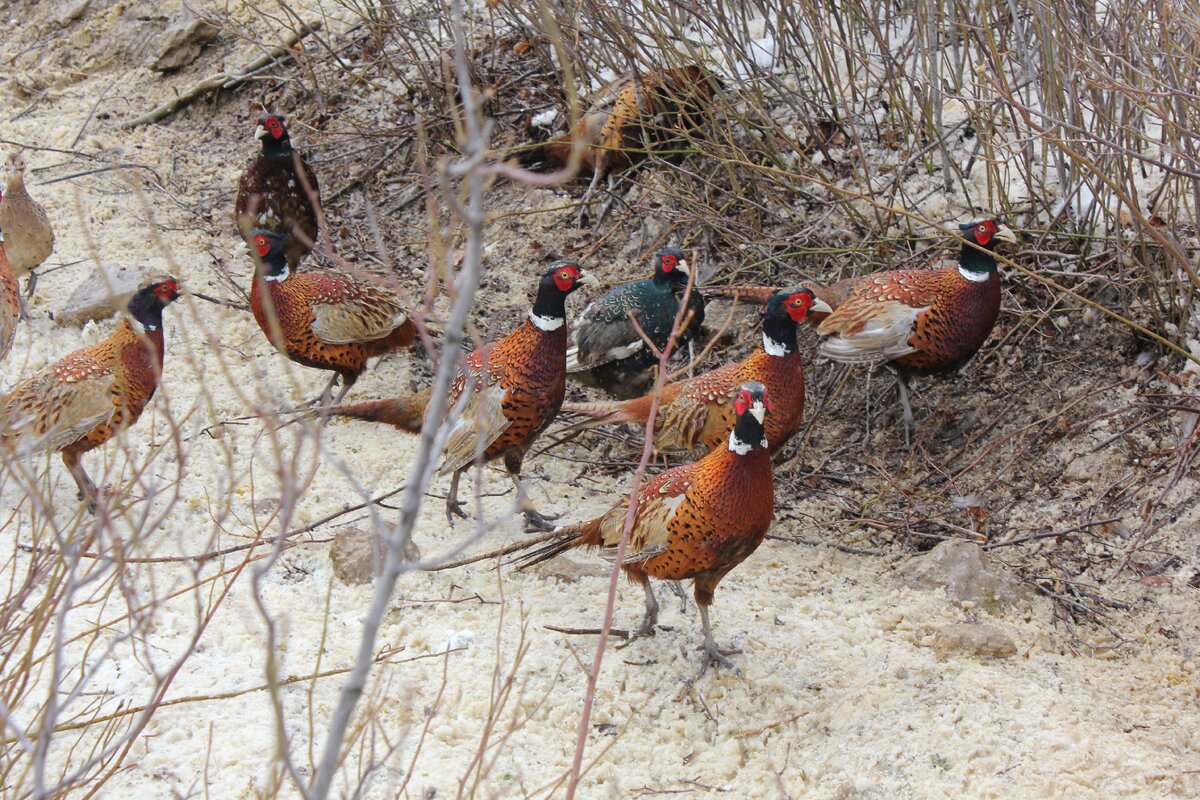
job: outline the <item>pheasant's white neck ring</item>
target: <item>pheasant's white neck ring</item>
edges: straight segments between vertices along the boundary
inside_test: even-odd
[[[275,274],[268,274],[264,276],[266,281],[273,282],[282,282],[290,277],[290,267],[284,264],[282,272]]]
[[[986,282],[989,278],[991,273],[987,272],[976,272],[968,269],[960,265],[958,268],[959,273],[968,281],[979,283]]]
[[[731,451],[739,455],[745,455],[749,453],[754,449],[754,444],[742,441],[737,435],[736,431],[731,431],[728,448]]]
[[[792,351],[787,344],[774,340],[767,334],[763,332],[763,350],[767,355],[779,357],[787,356]]]
[[[130,325],[136,332],[144,334],[153,331],[157,330],[158,326],[151,323],[144,323],[132,317],[129,320]]]
[[[565,317],[544,316],[531,311],[529,317],[530,320],[535,327],[542,331],[551,332],[563,327],[565,321]]]

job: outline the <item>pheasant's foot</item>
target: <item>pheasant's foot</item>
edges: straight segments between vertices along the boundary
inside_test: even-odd
[[[561,515],[545,515],[532,508],[526,508],[524,512],[526,530],[552,531],[555,527],[553,521],[559,519]]]
[[[705,675],[711,665],[730,669],[736,676],[741,677],[741,670],[726,656],[743,653],[742,649],[734,648],[722,649],[713,640],[707,639],[701,649],[703,654],[701,670],[692,681],[698,680]]]
[[[448,498],[446,504],[446,515],[448,524],[453,525],[455,516],[463,519],[467,519],[467,515],[463,510],[461,501],[453,500]]]

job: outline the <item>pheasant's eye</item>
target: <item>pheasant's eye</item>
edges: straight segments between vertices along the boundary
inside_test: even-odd
[[[677,260],[675,256],[671,255],[664,255],[662,258],[662,268],[664,272],[669,272],[675,268],[677,264]]]

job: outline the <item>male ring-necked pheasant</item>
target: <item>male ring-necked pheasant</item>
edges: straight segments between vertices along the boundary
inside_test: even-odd
[[[567,357],[567,369],[580,382],[602,389],[618,398],[627,399],[643,394],[652,382],[658,358],[639,332],[638,326],[660,351],[667,345],[683,297],[687,292],[687,305],[676,346],[688,344],[699,335],[704,319],[705,299],[696,286],[688,287],[690,269],[682,251],[670,246],[655,255],[654,277],[617,286],[587,306],[572,328]]]
[[[54,233],[44,208],[30,196],[25,186],[24,179],[26,166],[23,154],[18,150],[9,155],[4,164],[4,186],[0,196],[0,232],[3,236],[8,259],[14,274],[18,279],[29,274],[27,294],[31,296],[36,284],[36,275],[32,272],[49,257],[53,250],[55,239]]]
[[[334,402],[339,402],[365,369],[369,358],[382,355],[413,343],[417,331],[397,295],[383,286],[331,270],[311,269],[298,273],[292,271],[285,256],[289,237],[275,232],[255,229],[249,239],[257,267],[251,293],[251,308],[257,322],[270,341],[291,360],[303,365],[335,372],[321,395],[321,406],[327,405],[338,377],[342,379],[342,389]]]
[[[762,332],[762,346],[744,359],[702,374],[664,386],[661,391],[654,434],[655,447],[659,449],[711,449],[724,443],[734,423],[734,402],[744,382],[756,381],[764,385],[773,401],[771,413],[765,421],[765,434],[773,452],[782,447],[800,427],[803,419],[805,394],[803,361],[797,346],[796,328],[812,313],[829,312],[831,308],[806,288],[796,288],[776,293],[769,299]],[[620,422],[646,423],[654,394],[648,394],[631,400],[587,403],[565,403],[562,410],[592,417],[570,429]]]
[[[316,175],[301,153],[293,150],[284,115],[267,113],[259,116],[255,136],[261,143],[261,152],[248,163],[240,179],[235,204],[235,221],[242,236],[249,244],[253,231],[260,229],[284,232],[291,236],[286,251],[287,263],[294,269],[311,250],[318,235],[317,212],[314,199],[319,207],[320,193]]]
[[[886,364],[896,372],[907,431],[914,423],[906,386],[907,377],[953,371],[971,359],[987,339],[999,314],[1001,296],[999,276],[993,250],[998,242],[1017,243],[1013,230],[995,220],[985,219],[959,226],[964,240],[957,265],[944,269],[887,271],[844,280],[827,287],[813,287],[817,295],[835,310],[830,314],[813,315],[812,322],[823,339],[819,353],[833,360],[853,364]],[[766,290],[735,288],[721,291],[751,300],[761,299]]]
[[[451,388],[450,405],[457,404],[464,392],[471,392],[458,423],[448,438],[439,474],[452,474],[446,507],[448,520],[454,515],[466,517],[457,498],[459,477],[476,462],[477,449],[482,448],[482,462],[501,458],[520,496],[520,473],[525,452],[559,412],[565,394],[567,333],[565,299],[581,285],[596,285],[598,281],[574,264],[560,261],[548,269],[540,279],[534,304],[528,318],[505,338],[466,355],[466,373],[460,372]],[[431,388],[414,395],[335,406],[330,414],[386,423],[408,432],[419,433],[422,428]],[[530,523],[546,527],[546,519],[527,500],[523,511]]]
[[[689,135],[700,128],[722,83],[716,76],[696,65],[683,67],[650,71],[619,80],[605,89],[582,119],[578,130],[554,138],[521,154],[521,162],[528,166],[546,165],[557,167],[568,164],[574,140],[582,140],[584,146],[579,174],[592,179],[581,201],[584,208],[602,179],[607,179],[610,194],[617,176],[644,160],[653,152],[682,151]],[[607,210],[606,203],[598,215],[598,222]]]
[[[771,410],[768,392],[760,383],[750,382],[741,385],[733,402],[735,421],[724,446],[713,450],[696,462],[671,468],[641,486],[622,566],[630,578],[642,584],[646,594],[646,614],[634,637],[653,633],[659,608],[648,578],[678,581],[692,578],[704,634],[702,672],[715,663],[734,668],[726,656],[735,651],[721,650],[713,639],[708,612],[718,582],[759,547],[773,518],[774,494],[771,462],[763,424]],[[602,516],[588,522],[557,528],[562,537],[540,546],[520,559],[524,568],[576,547],[599,548],[604,557],[615,558],[623,529],[628,502],[623,500]]]
[[[28,452],[58,451],[78,487],[81,499],[86,498],[88,511],[95,512],[97,490],[79,461],[82,454],[102,445],[120,431],[133,425],[155,392],[163,368],[164,344],[162,325],[162,310],[180,295],[175,278],[163,278],[137,291],[127,305],[128,315],[104,341],[76,351],[18,384],[0,400],[0,447],[18,456]]]
[[[0,242],[0,361],[4,360],[12,346],[21,312],[21,307],[18,282],[9,263],[4,244]]]

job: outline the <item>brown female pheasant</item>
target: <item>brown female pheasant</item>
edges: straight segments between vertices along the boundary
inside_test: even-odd
[[[128,316],[104,342],[75,351],[15,386],[0,402],[0,448],[18,456],[30,452],[59,451],[91,513],[95,511],[97,490],[79,461],[82,454],[102,445],[120,431],[133,425],[155,392],[163,368],[164,344],[162,325],[162,310],[180,295],[175,278],[163,278],[139,290],[127,304]]]
[[[809,319],[823,338],[819,354],[843,363],[886,364],[896,372],[907,431],[914,422],[907,395],[907,377],[953,371],[969,361],[988,338],[999,313],[1001,294],[997,264],[992,252],[998,242],[1017,243],[1013,230],[995,220],[977,220],[960,226],[964,243],[956,266],[944,269],[887,271],[843,280],[828,287],[813,286],[816,295],[834,309],[830,314],[814,314]],[[709,295],[733,295],[753,302],[762,300],[768,290],[758,287],[707,287]]]
[[[289,237],[272,231],[256,230],[251,233],[251,245],[257,265],[251,293],[251,309],[258,324],[271,343],[295,363],[335,372],[319,398],[321,406],[327,405],[338,377],[342,379],[342,389],[334,402],[339,402],[365,369],[369,358],[382,355],[411,344],[416,337],[416,330],[397,295],[382,286],[333,271],[313,269],[300,273],[292,273],[285,256]]]
[[[316,175],[301,153],[292,148],[285,118],[282,114],[263,114],[259,119],[255,137],[261,141],[261,152],[248,163],[240,179],[235,204],[235,220],[239,231],[248,244],[255,229],[282,231],[290,236],[286,252],[287,264],[294,269],[310,251],[318,235],[317,208],[320,204],[320,193]]]
[[[18,288],[18,283],[7,257],[5,246],[0,242],[0,361],[4,360],[12,346],[21,312],[21,306]]]
[[[440,474],[452,474],[446,507],[448,520],[454,515],[466,517],[456,496],[460,475],[475,463],[479,449],[482,462],[501,458],[520,496],[520,474],[524,454],[538,435],[553,421],[561,406],[565,395],[567,331],[564,300],[581,285],[597,285],[597,280],[572,263],[559,262],[543,273],[529,317],[509,335],[466,356],[466,373],[460,372],[451,388],[450,403],[455,406],[464,392],[472,393],[447,441]],[[432,389],[427,389],[415,395],[336,406],[330,412],[335,415],[386,423],[408,432],[420,433]],[[526,501],[524,514],[532,524],[546,526],[545,519]]]
[[[29,275],[27,294],[32,295],[36,282],[36,276],[32,272],[47,259],[52,252],[55,240],[54,233],[44,208],[29,195],[24,183],[24,177],[26,166],[23,154],[17,151],[9,155],[4,165],[4,187],[0,197],[0,227],[9,262],[16,278]]]
[[[555,167],[567,165],[575,139],[585,142],[579,176],[591,178],[591,183],[580,202],[584,208],[602,179],[607,179],[610,194],[618,175],[639,163],[653,152],[679,151],[685,147],[688,135],[702,127],[706,112],[723,85],[716,76],[696,65],[678,68],[658,70],[627,77],[607,87],[581,121],[578,131],[559,136],[522,153],[521,162],[527,166],[546,165]],[[607,204],[597,216],[603,218]]]
[[[622,566],[630,578],[642,584],[646,595],[646,614],[634,637],[653,633],[659,608],[648,578],[653,577],[671,581],[693,579],[695,599],[700,610],[704,636],[702,673],[713,663],[735,668],[726,656],[734,651],[720,649],[712,637],[708,611],[718,582],[759,547],[773,518],[774,493],[771,462],[763,424],[771,410],[767,391],[760,383],[748,382],[740,386],[733,402],[735,421],[725,447],[715,449],[698,461],[670,469],[647,482],[640,490]],[[600,548],[603,556],[615,559],[629,502],[623,500],[602,516],[588,522],[557,528],[562,537],[531,551],[521,559],[522,569],[576,547]]]
[[[773,401],[772,412],[765,421],[765,434],[773,452],[781,448],[800,427],[803,419],[805,394],[803,362],[797,346],[796,329],[811,312],[830,312],[830,308],[808,288],[796,288],[771,295],[763,323],[762,346],[744,360],[662,387],[653,439],[657,449],[711,449],[724,443],[734,423],[733,405],[742,384],[751,381],[763,383]],[[565,403],[562,410],[594,417],[567,430],[619,422],[646,423],[654,394],[621,402]]]

